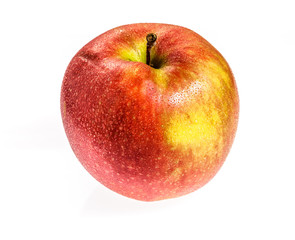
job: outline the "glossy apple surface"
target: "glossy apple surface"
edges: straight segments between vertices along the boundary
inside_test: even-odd
[[[201,36],[191,30],[179,26],[164,24],[132,24],[115,28],[97,37],[83,47],[70,62],[64,77],[61,94],[61,110],[64,127],[71,146],[75,154],[87,171],[102,184],[114,191],[128,197],[145,201],[153,201],[181,196],[196,190],[208,182],[217,172],[224,162],[233,142],[238,122],[239,102],[235,80],[228,64],[219,52]],[[146,37],[148,33],[156,33],[157,39],[151,50],[151,66],[146,64]]]

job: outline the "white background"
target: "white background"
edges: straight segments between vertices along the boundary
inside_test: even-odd
[[[0,239],[6,240],[15,239],[105,239],[263,239],[295,239],[295,126],[295,17],[293,1],[250,1],[230,1],[226,0],[206,1],[121,0],[45,1],[1,1],[0,8],[0,147]],[[176,24],[192,29],[204,37],[222,53],[229,63],[235,75],[239,91],[241,106],[239,127],[233,147],[223,167],[213,180],[200,190],[181,198],[149,203],[137,201],[123,197],[105,188],[88,174],[75,157],[68,143],[62,125],[59,107],[60,89],[64,72],[73,55],[85,44],[98,35],[116,26],[139,22],[155,22]]]

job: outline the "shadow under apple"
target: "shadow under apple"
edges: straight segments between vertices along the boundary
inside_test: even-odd
[[[81,211],[81,215],[86,216],[97,216],[104,215],[108,216],[121,215],[127,215],[150,214],[150,213],[162,211],[176,204],[184,201],[185,197],[164,200],[152,202],[145,202],[132,199],[122,196],[108,189],[103,186],[99,186],[93,190],[93,191],[86,200],[83,207]]]

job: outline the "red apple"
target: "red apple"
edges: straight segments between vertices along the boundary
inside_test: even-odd
[[[224,162],[233,142],[238,122],[239,102],[235,80],[229,66],[223,57],[214,47],[198,34],[186,28],[174,25],[145,23],[121,26],[108,31],[89,42],[71,60],[64,77],[61,94],[61,110],[64,127],[71,146],[75,154],[87,171],[102,184],[114,191],[128,197],[145,201],[153,201],[181,196],[196,190],[208,182],[217,172]],[[158,37],[147,42],[146,36],[151,33]]]

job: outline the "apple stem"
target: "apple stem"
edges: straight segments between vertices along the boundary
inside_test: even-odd
[[[154,45],[156,40],[157,40],[157,35],[153,33],[149,33],[146,37],[147,42],[146,57],[146,64],[150,66],[152,66],[151,64],[150,57],[150,53],[151,49]]]

